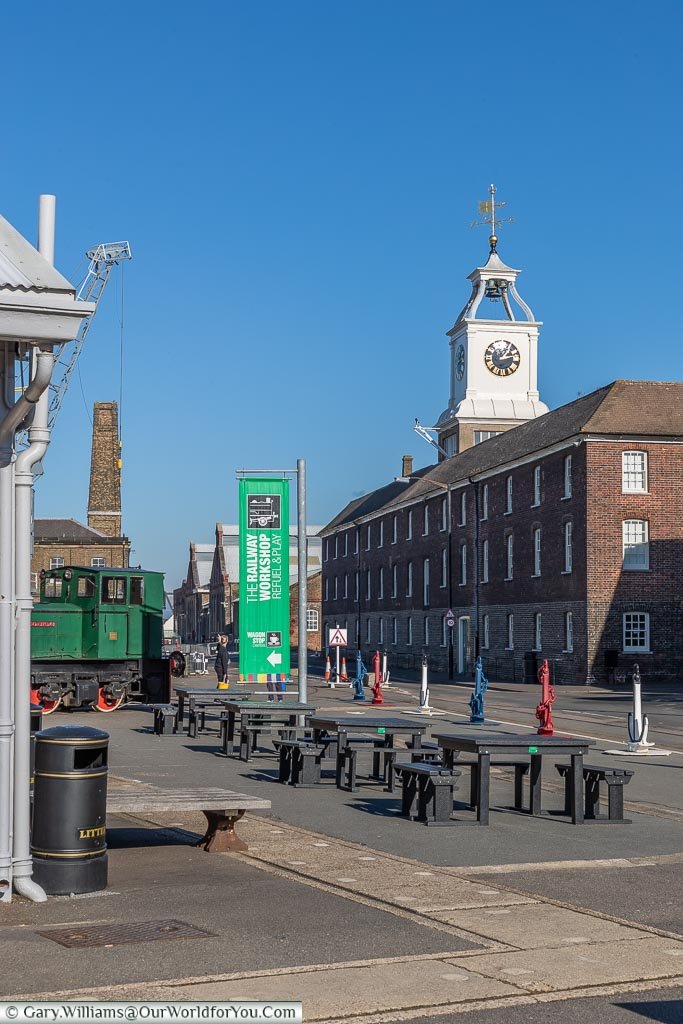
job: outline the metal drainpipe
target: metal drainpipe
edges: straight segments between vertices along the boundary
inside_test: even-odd
[[[10,902],[12,893],[12,865],[11,844],[12,810],[12,786],[11,782],[14,726],[12,717],[13,597],[12,521],[13,515],[13,472],[11,433],[1,430],[9,415],[9,397],[14,387],[14,351],[10,344],[6,343],[0,347],[3,391],[1,410],[4,414],[0,426],[0,882],[4,883],[0,897],[3,902]]]
[[[471,477],[469,482],[473,485],[474,501],[474,553],[473,562],[474,584],[474,618],[475,622],[474,641],[474,657],[475,661],[479,653],[479,588],[480,584],[479,579],[479,485]]]
[[[449,611],[453,610],[453,569],[452,546],[452,489],[449,483],[447,490],[447,513],[448,517],[447,550],[448,592]],[[448,677],[449,681],[454,681],[454,661],[453,638],[453,627],[447,627],[449,631],[448,660]]]

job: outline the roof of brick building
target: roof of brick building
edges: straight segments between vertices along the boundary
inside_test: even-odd
[[[683,382],[662,382],[618,380],[542,416],[505,431],[439,463],[414,471],[409,482],[395,481],[350,502],[324,529],[326,533],[379,511],[420,499],[426,494],[442,489],[439,485],[452,486],[539,452],[574,437],[589,435],[640,437],[644,438],[671,437],[683,438]]]
[[[49,541],[74,543],[109,544],[120,542],[127,538],[121,537],[112,537],[77,521],[72,518],[46,518],[34,520],[34,537],[35,541],[44,543]]]

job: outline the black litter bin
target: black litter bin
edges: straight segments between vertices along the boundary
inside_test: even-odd
[[[538,661],[537,652],[533,652],[524,653],[524,680],[525,684],[538,683]]]
[[[94,892],[105,888],[107,883],[106,818],[107,761],[109,734],[94,728],[67,725],[47,729],[36,734],[35,772],[32,848],[34,880],[49,894],[61,894]]]

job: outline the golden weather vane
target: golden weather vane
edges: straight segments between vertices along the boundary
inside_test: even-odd
[[[498,190],[492,183],[489,187],[490,198],[486,200],[481,201],[478,206],[481,217],[471,223],[470,227],[485,226],[490,227],[490,232],[489,241],[492,253],[496,251],[496,247],[498,239],[496,233],[496,224],[500,225],[505,223],[510,224],[514,222],[514,217],[496,217],[496,211],[507,206],[507,201],[495,202],[495,196]]]

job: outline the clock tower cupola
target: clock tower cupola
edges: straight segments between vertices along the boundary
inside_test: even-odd
[[[491,228],[489,257],[484,266],[478,267],[468,276],[472,286],[471,295],[448,334],[450,341],[450,396],[448,405],[436,424],[438,445],[450,456],[491,436],[546,413],[549,408],[540,401],[537,383],[537,351],[540,322],[536,321],[530,308],[518,293],[516,283],[520,271],[505,265],[497,253],[496,210],[501,204],[495,202],[495,187],[489,189],[491,198],[479,206]]]

